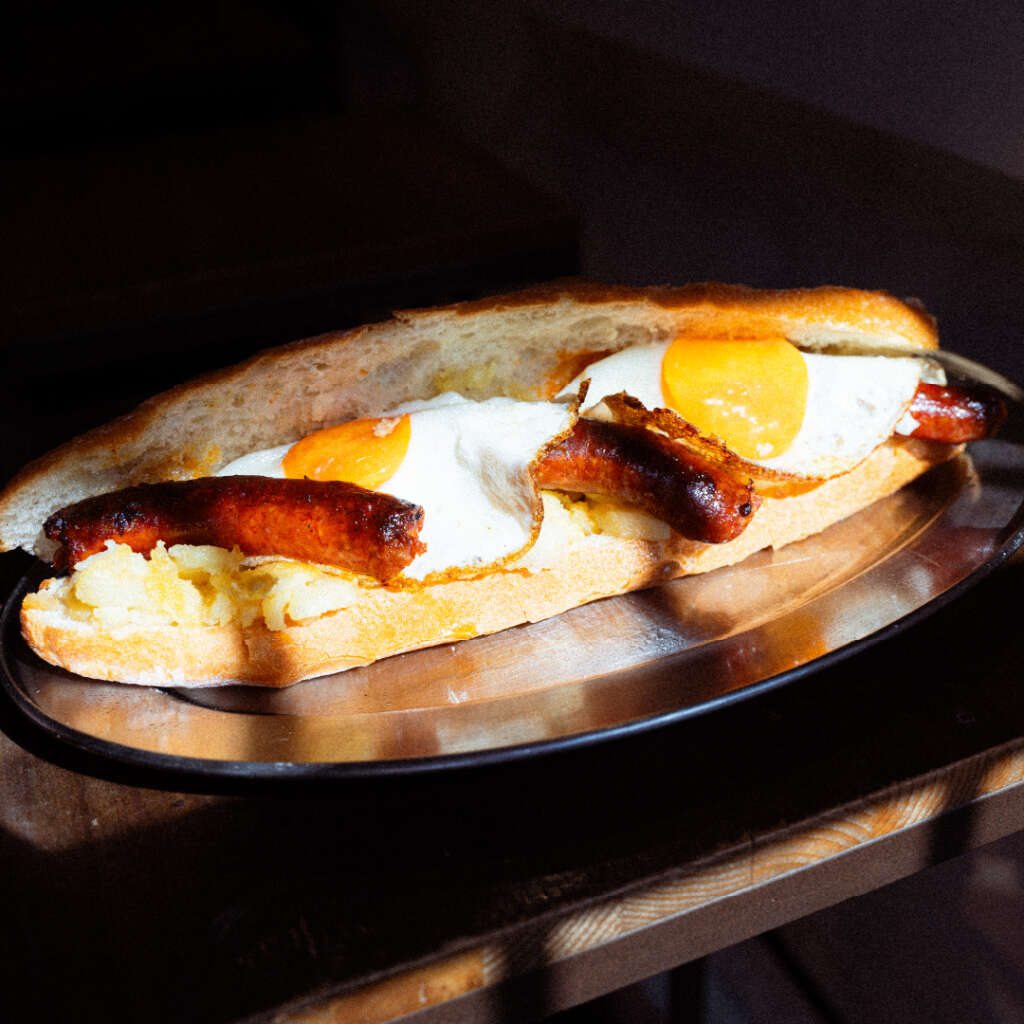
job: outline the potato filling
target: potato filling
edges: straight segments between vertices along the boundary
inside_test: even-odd
[[[279,559],[246,559],[239,551],[210,546],[174,545],[168,548],[160,541],[147,558],[122,544],[108,542],[106,550],[83,560],[69,577],[46,581],[39,592],[26,598],[26,607],[59,610],[71,617],[109,629],[127,625],[160,624],[183,626],[248,626],[261,617],[273,631],[347,606],[357,600],[362,584],[355,576],[335,569]]]

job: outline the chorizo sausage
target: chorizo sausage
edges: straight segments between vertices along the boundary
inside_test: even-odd
[[[943,386],[921,382],[912,400],[908,411],[918,425],[910,436],[923,439],[955,444],[978,440],[993,435],[1005,419],[1007,412],[1005,402],[997,393],[981,385],[961,386]]]
[[[160,539],[166,543],[211,544],[229,548],[237,546],[247,555],[273,555],[332,565],[385,580],[397,575],[426,546],[417,538],[423,521],[423,508],[386,494],[371,491],[350,483],[244,476],[228,476],[140,485],[82,500],[53,514],[43,526],[47,537],[61,545],[54,566],[61,569],[103,549],[108,539],[127,544],[137,552],[148,553]]]
[[[723,468],[676,443],[645,428],[581,419],[567,437],[548,450],[534,468],[534,478],[541,488],[610,495],[667,523],[680,535],[700,542],[719,543],[735,539],[746,527],[761,501],[749,481],[744,483],[727,473]]]

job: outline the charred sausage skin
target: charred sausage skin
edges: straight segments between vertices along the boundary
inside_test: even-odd
[[[146,554],[162,539],[165,543],[212,544],[227,548],[237,546],[247,555],[274,555],[336,566],[384,580],[396,575],[426,548],[417,537],[423,521],[423,508],[387,494],[370,491],[355,484],[247,476],[229,476],[141,485],[89,498],[58,511],[43,525],[47,537],[60,545],[54,567],[64,568],[102,550],[109,539]]]
[[[979,440],[994,434],[1005,420],[1007,413],[1005,402],[997,393],[980,385],[962,386],[944,386],[922,382],[918,387],[908,411],[919,425],[910,436],[923,439],[955,444]]]
[[[751,483],[739,481],[719,466],[663,436],[643,428],[582,419],[565,439],[549,450],[535,468],[534,477],[540,488],[610,495],[667,523],[682,536],[701,542],[720,543],[735,539],[746,527],[761,500],[754,492]]]

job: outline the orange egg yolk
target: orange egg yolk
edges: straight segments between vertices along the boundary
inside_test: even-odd
[[[369,489],[375,489],[392,477],[404,460],[408,449],[411,431],[410,418],[408,414],[399,417],[379,419],[361,419],[322,429],[302,439],[290,448],[282,461],[285,477],[326,481],[333,480],[351,482]]]
[[[803,421],[808,389],[808,374],[805,361],[796,347],[782,337],[762,339],[700,338],[680,336],[669,346],[662,363],[662,390],[668,406],[705,434],[716,436],[736,454],[747,459],[766,459],[782,453],[792,443]]]

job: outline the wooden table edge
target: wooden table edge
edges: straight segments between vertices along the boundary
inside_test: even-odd
[[[1024,737],[889,787],[848,805],[744,840],[709,856],[592,901],[440,952],[438,956],[347,990],[326,992],[251,1020],[282,1024],[378,1024],[408,1018],[422,1024],[534,1019],[566,1009],[900,879],[1024,828]]]

